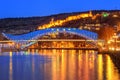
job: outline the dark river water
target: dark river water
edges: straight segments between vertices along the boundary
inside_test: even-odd
[[[89,50],[84,51],[82,50],[34,50],[34,49],[32,50],[16,52],[1,52],[0,55],[0,80],[120,80],[120,74],[118,71],[118,70],[113,63],[109,55],[105,54],[97,54],[97,51]]]

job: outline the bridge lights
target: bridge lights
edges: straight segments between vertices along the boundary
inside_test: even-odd
[[[66,31],[66,29],[63,29],[63,31]]]
[[[73,30],[76,30],[76,28],[73,28]]]
[[[71,30],[69,27],[68,30]]]
[[[56,30],[59,31],[59,29]]]
[[[52,30],[53,31],[54,31],[53,27]]]

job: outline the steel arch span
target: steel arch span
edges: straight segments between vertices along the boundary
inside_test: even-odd
[[[16,43],[21,44],[25,44],[25,46],[23,47],[21,45],[21,49],[22,48],[27,47],[37,42],[28,42],[31,40],[37,40],[41,37],[48,34],[58,32],[62,32],[60,33],[64,32],[74,34],[84,38],[88,40],[97,40],[98,36],[98,34],[87,30],[83,30],[76,28],[49,28],[45,29],[39,30],[25,34],[18,35],[14,35],[10,34],[2,33],[7,39],[11,40]]]

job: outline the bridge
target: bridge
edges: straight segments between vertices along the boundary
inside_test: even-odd
[[[57,33],[67,33],[74,34],[78,36],[82,37],[86,39],[86,41],[91,41],[91,43],[97,45],[96,42],[96,41],[98,38],[98,34],[87,30],[83,30],[76,28],[49,28],[45,29],[39,30],[24,34],[18,35],[14,35],[10,34],[2,33],[8,40],[10,40],[16,44],[18,44],[15,46],[19,45],[19,48],[23,49],[28,47],[38,42],[39,41],[56,41],[54,40],[58,41],[62,41],[64,40],[62,39],[56,39],[52,40],[48,39],[46,40],[38,39],[45,35],[49,35],[48,34],[59,32]],[[73,40],[67,39],[63,41],[81,41],[82,40],[78,40],[72,39]]]

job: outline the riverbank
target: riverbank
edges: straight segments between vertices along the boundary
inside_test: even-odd
[[[120,51],[104,51],[102,52],[98,52],[98,54],[106,54],[110,55],[111,58],[116,67],[117,67],[120,73]]]
[[[115,53],[111,53],[109,54],[112,60],[115,65],[119,70],[120,73],[120,52],[113,52]]]

